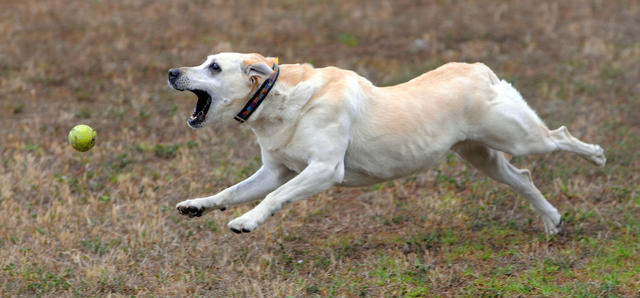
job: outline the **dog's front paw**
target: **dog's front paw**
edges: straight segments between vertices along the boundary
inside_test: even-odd
[[[206,209],[203,205],[196,200],[187,200],[182,202],[181,202],[176,205],[176,208],[180,214],[185,215],[191,218],[196,216],[198,217],[202,216]]]
[[[234,219],[228,223],[228,228],[229,226],[230,230],[236,233],[248,233],[256,229],[258,225],[258,223],[254,218],[247,214],[246,214],[242,216]]]

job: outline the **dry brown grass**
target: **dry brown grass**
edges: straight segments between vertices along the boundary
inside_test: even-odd
[[[640,144],[640,4],[636,1],[311,1],[35,1],[0,1],[0,296],[118,295],[164,296],[407,295],[633,296],[640,286],[640,182],[637,149]],[[599,170],[568,154],[516,159],[517,164],[532,169],[537,186],[566,216],[565,232],[550,240],[545,239],[540,219],[523,199],[450,156],[430,172],[364,189],[337,188],[285,209],[249,236],[227,232],[226,223],[251,206],[191,219],[178,216],[173,207],[179,200],[214,193],[252,173],[259,165],[258,148],[249,131],[237,125],[191,130],[184,123],[195,101],[190,95],[173,92],[166,86],[166,70],[174,66],[199,64],[206,54],[220,50],[253,51],[280,57],[282,62],[311,62],[318,66],[333,65],[353,69],[382,85],[403,81],[447,61],[482,61],[514,83],[551,128],[565,123],[578,137],[605,147],[609,165]],[[86,154],[73,151],[66,142],[66,132],[77,123],[87,123],[98,130],[98,146]]]

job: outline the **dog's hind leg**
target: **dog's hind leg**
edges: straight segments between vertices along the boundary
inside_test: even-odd
[[[510,164],[502,152],[490,148],[476,142],[467,141],[458,144],[452,149],[475,167],[497,181],[508,185],[527,199],[541,215],[545,227],[545,231],[549,236],[560,232],[561,217],[556,208],[549,203],[540,192],[533,183],[529,171],[525,169],[519,169]]]
[[[603,153],[603,149],[598,145],[585,143],[572,136],[564,125],[555,130],[549,130],[543,122],[521,97],[517,90],[503,80],[502,82],[492,86],[496,94],[494,98],[489,100],[482,117],[471,124],[470,140],[481,142],[492,148],[518,156],[542,153],[549,153],[557,150],[561,150],[575,153],[594,164],[603,167],[607,160]]]

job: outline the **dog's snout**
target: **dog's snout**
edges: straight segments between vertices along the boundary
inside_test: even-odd
[[[168,71],[168,77],[171,82],[175,81],[180,75],[181,73],[179,69],[173,68]]]

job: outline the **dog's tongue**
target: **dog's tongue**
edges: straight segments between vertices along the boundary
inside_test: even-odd
[[[189,120],[190,122],[195,123],[201,123],[205,121],[206,115],[210,107],[211,100],[207,93],[203,91],[197,90],[192,91],[197,95],[198,99],[193,112]]]

